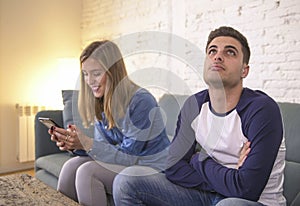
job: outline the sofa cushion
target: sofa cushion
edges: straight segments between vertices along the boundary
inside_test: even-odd
[[[299,197],[300,185],[300,157],[299,153],[300,143],[300,129],[299,125],[300,109],[300,104],[292,103],[278,103],[280,108],[283,120],[284,126],[284,134],[286,146],[286,165],[284,173],[284,194],[287,200],[287,205],[291,205],[292,202],[300,201]],[[296,196],[298,195],[298,201]]]
[[[296,202],[296,197],[298,194],[298,203],[300,202],[300,194],[299,196],[300,188],[300,164],[298,164],[294,162],[286,161],[286,164],[284,174],[284,196],[286,197],[288,205],[293,205],[290,203],[295,202]],[[295,204],[296,205],[300,205],[300,204]]]
[[[299,191],[296,197],[293,201],[290,206],[299,206],[300,204],[300,191]]]
[[[35,178],[36,178],[42,181],[49,186],[56,190],[57,188],[58,178],[55,176],[49,173],[45,170],[41,170],[43,169],[36,171],[35,174]]]
[[[45,170],[49,173],[56,177],[58,177],[62,167],[64,163],[72,157],[69,153],[65,152],[64,153],[50,154],[52,155],[43,156],[37,159],[35,163],[36,169],[38,171],[41,169]]]
[[[286,139],[286,145],[287,149],[286,154],[286,160],[299,163],[300,165],[300,157],[299,153],[300,141],[300,118],[299,120],[300,114],[300,104],[292,103],[278,103],[281,110],[285,131],[284,129],[285,134],[284,135]]]

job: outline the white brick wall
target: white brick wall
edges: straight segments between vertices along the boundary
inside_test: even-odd
[[[245,80],[245,86],[265,91],[277,101],[300,102],[300,29],[300,4],[298,0],[251,0],[247,1],[241,0],[225,0],[221,1],[215,0],[125,0],[83,0],[82,27],[82,47],[93,40],[100,39],[106,39],[117,40],[123,53],[129,45],[133,44],[137,47],[130,52],[125,51],[128,70],[134,80],[153,91],[157,97],[163,92],[180,93],[190,93],[195,92],[205,87],[202,80],[202,68],[205,45],[209,31],[223,25],[233,26],[244,34],[248,39],[252,54],[250,60],[250,74]],[[150,31],[160,31],[179,36],[179,40],[170,34],[164,43],[158,41],[159,36],[153,34],[154,40],[146,39],[142,36]],[[141,32],[140,36],[134,40],[128,38],[135,32]],[[193,51],[192,45],[197,46],[198,52]],[[152,48],[151,53],[144,48]],[[142,44],[148,41],[148,47]],[[139,54],[133,53],[138,50]],[[194,64],[193,66],[187,64]]]

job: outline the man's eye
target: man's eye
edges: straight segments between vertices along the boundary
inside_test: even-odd
[[[209,55],[214,54],[217,52],[215,49],[210,49],[208,52]]]
[[[228,50],[227,53],[228,55],[232,56],[236,56],[236,52],[232,50]]]

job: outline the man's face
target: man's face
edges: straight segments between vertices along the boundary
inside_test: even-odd
[[[249,67],[246,63],[243,63],[243,58],[242,47],[239,41],[231,37],[224,36],[220,36],[213,39],[207,48],[203,74],[204,80],[210,87],[219,88],[219,87],[230,88],[234,87],[238,85],[242,85],[242,78],[246,77],[248,73]]]

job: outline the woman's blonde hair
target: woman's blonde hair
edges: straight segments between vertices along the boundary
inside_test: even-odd
[[[103,41],[97,41],[93,42],[85,48],[80,56],[80,66],[88,58],[92,58],[100,63],[106,71],[106,86],[103,97],[99,98],[94,97],[92,90],[86,83],[82,71],[80,74],[81,87],[79,92],[78,107],[79,113],[82,119],[83,126],[87,127],[94,123],[96,117],[97,120],[102,120],[102,112],[104,112],[108,121],[109,129],[113,127],[118,126],[118,122],[125,114],[130,101],[135,92],[140,88],[129,79],[127,73],[123,59],[120,51],[116,44],[107,40]]]

